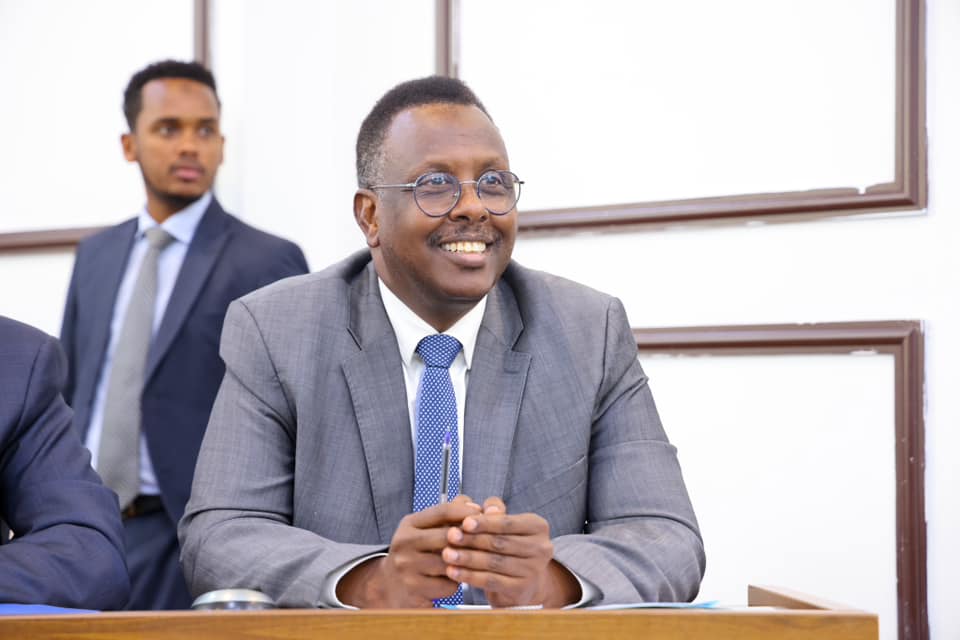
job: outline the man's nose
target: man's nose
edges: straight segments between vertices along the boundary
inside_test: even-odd
[[[182,154],[189,154],[193,155],[197,153],[199,148],[199,142],[200,138],[197,132],[186,130],[180,137],[178,151]]]
[[[448,215],[453,220],[464,220],[481,221],[485,220],[490,215],[479,198],[475,183],[461,184],[461,193],[459,201],[452,211]]]

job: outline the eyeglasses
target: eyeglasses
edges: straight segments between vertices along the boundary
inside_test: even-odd
[[[462,184],[475,184],[477,196],[486,211],[494,215],[505,215],[514,209],[519,198],[522,181],[511,171],[487,170],[476,180],[459,181],[453,176],[444,172],[433,172],[424,174],[417,178],[415,182],[404,184],[373,185],[369,188],[373,190],[379,189],[396,188],[413,191],[415,202],[423,213],[431,217],[441,217],[450,213],[458,204],[462,194]]]

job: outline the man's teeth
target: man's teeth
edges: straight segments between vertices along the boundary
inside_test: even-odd
[[[441,248],[446,251],[460,253],[484,253],[486,246],[484,242],[454,242],[452,243],[445,243],[441,245]]]

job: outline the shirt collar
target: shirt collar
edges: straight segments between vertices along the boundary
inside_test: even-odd
[[[422,319],[395,295],[378,276],[379,291],[388,317],[396,335],[401,356],[405,364],[412,364],[417,346],[424,337],[438,333],[435,329]],[[484,296],[476,305],[453,325],[443,333],[454,337],[461,343],[467,369],[471,368],[472,359],[488,296]]]
[[[178,241],[188,245],[190,244],[202,217],[212,201],[212,194],[208,191],[201,198],[167,218],[160,226]],[[159,224],[149,215],[145,206],[138,215],[138,228],[137,237],[142,238],[146,231]]]

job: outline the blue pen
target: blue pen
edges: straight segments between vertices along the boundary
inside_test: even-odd
[[[444,441],[442,448],[442,459],[441,476],[439,502],[441,504],[448,502],[449,496],[449,482],[451,458],[452,447],[451,440],[451,431],[447,430],[445,434]]]

